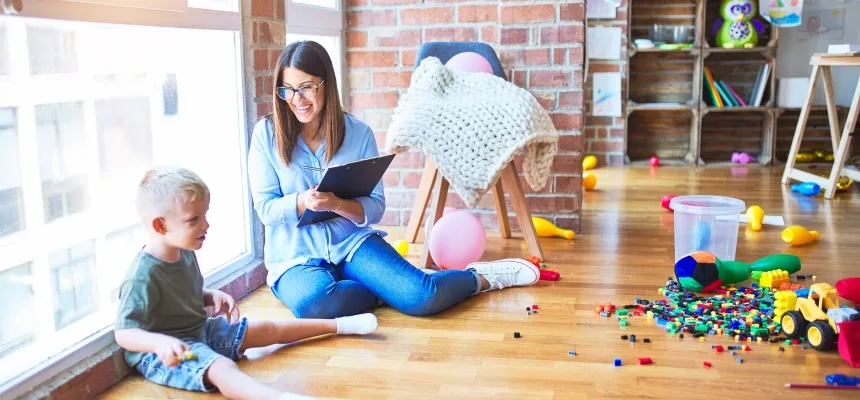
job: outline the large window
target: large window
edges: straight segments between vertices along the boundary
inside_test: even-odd
[[[54,305],[54,320],[56,329],[60,329],[96,311],[98,305],[95,269],[95,249],[93,240],[56,252],[49,255]]]
[[[25,227],[20,169],[19,150],[17,135],[15,110],[11,108],[0,108],[0,238],[19,231]]]
[[[41,105],[35,107],[35,111],[39,157],[39,162],[45,217],[47,223],[63,217],[85,211],[89,206],[89,194],[87,182],[87,158],[81,156],[85,154],[87,145],[84,130],[83,103],[72,103]]]
[[[212,190],[207,241],[197,255],[207,283],[231,273],[254,259],[245,164],[247,140],[241,53],[241,21],[236,0],[90,0],[85,2],[58,0],[25,1],[25,13],[16,17],[0,16],[0,289],[0,398],[16,397],[22,381],[30,384],[39,380],[38,371],[62,357],[67,360],[93,355],[83,350],[113,337],[99,334],[114,324],[120,283],[147,236],[135,207],[136,188],[145,170],[156,165],[179,165],[197,172]]]
[[[332,60],[335,71],[340,93],[343,101],[345,84],[343,77],[343,27],[344,11],[339,0],[286,0],[286,39],[287,43],[299,40],[312,40],[321,44],[329,54]]]
[[[0,319],[0,357],[26,345],[33,340],[34,325],[20,322],[30,320],[33,315],[33,308],[34,293],[32,283],[32,266],[28,263],[23,265],[16,266],[0,272],[0,311],[4,317]]]
[[[8,34],[4,23],[0,20],[0,75],[8,74],[9,62],[8,63],[9,55],[7,39]]]

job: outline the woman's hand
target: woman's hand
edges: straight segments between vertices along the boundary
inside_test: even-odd
[[[304,194],[305,207],[310,210],[317,212],[324,211],[333,211],[337,210],[342,206],[343,200],[339,198],[330,192],[319,192],[315,190],[309,190]]]

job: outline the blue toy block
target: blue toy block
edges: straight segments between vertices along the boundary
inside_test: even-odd
[[[741,364],[742,362],[743,364],[743,358],[740,358],[740,357],[736,359],[737,363]]]
[[[577,354],[575,350],[569,350],[569,356],[576,356]]]
[[[622,363],[621,358],[615,358],[614,361],[614,366],[618,367],[622,366]]]

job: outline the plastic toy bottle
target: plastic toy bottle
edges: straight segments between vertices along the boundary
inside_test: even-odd
[[[568,230],[559,228],[549,221],[545,219],[537,217],[532,217],[532,219],[536,232],[539,237],[561,237],[570,240],[574,238],[575,234],[572,230]]]
[[[819,239],[819,233],[813,230],[811,231],[801,226],[791,226],[782,231],[781,237],[783,241],[792,245],[803,245]]]
[[[746,212],[747,217],[750,228],[754,231],[758,231],[761,230],[764,216],[764,211],[760,206],[754,205],[748,208]]]
[[[811,182],[803,182],[803,183],[791,185],[791,191],[800,193],[807,196],[813,196],[818,194],[821,192],[821,188],[818,184]]]

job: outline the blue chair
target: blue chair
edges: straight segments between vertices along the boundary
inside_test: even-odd
[[[510,162],[503,171],[498,181],[492,185],[492,193],[502,238],[512,238],[505,201],[505,188],[510,196],[516,217],[531,254],[545,259],[533,224],[519,176],[514,162]],[[416,242],[421,223],[424,218],[425,210],[432,197],[431,216],[427,221],[426,231],[430,232],[434,223],[442,217],[449,186],[447,179],[440,175],[434,162],[425,156],[425,166],[406,231],[406,240],[412,243]],[[422,60],[428,57],[436,57],[444,64],[457,54],[465,52],[473,52],[482,55],[492,66],[495,75],[508,80],[500,61],[493,48],[486,43],[478,42],[429,42],[421,45],[417,52],[415,64],[416,69]],[[429,251],[429,236],[425,241],[419,268],[430,268],[432,261]]]
[[[502,65],[493,48],[487,44],[482,42],[430,42],[420,46],[417,53],[415,63],[415,68],[417,68],[422,60],[428,57],[435,57],[439,59],[442,64],[446,63],[454,56],[460,53],[467,52],[473,52],[479,54],[488,60],[493,69],[494,75],[498,76],[508,81],[508,78],[504,72]]]

